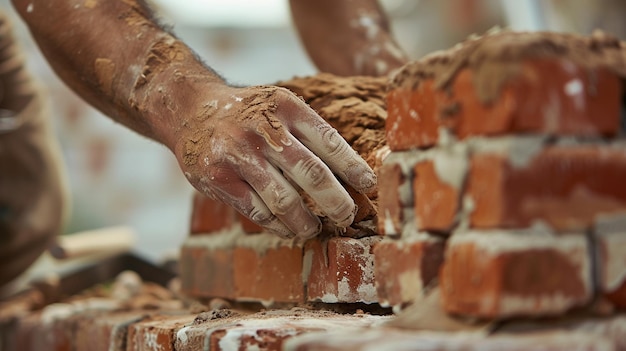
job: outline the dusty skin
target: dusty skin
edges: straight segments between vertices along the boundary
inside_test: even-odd
[[[386,91],[387,79],[383,77],[368,77],[364,76],[342,77],[324,73],[313,76],[297,78],[286,81],[279,82],[278,85],[285,87],[302,97],[319,115],[331,124],[362,158],[366,160],[372,169],[378,170],[389,151],[385,137],[385,121],[387,117],[386,104]],[[375,223],[377,212],[377,191],[372,191],[364,195],[347,186],[348,191],[358,206],[358,211],[351,226],[344,231],[338,230],[325,220],[322,212],[310,198],[305,193],[301,194],[309,207],[322,218],[324,225],[324,232],[331,233],[339,231],[343,235],[357,237],[368,235],[367,222]]]
[[[182,146],[182,166],[191,182],[205,193],[217,198],[225,199],[241,212],[249,214],[251,219],[287,237],[292,235],[281,226],[281,221],[301,237],[309,237],[319,232],[321,222],[304,204],[298,190],[302,190],[311,197],[323,214],[339,227],[346,227],[353,222],[356,208],[345,204],[353,204],[351,197],[314,153],[328,155],[324,161],[333,168],[338,176],[347,182],[350,176],[357,178],[353,172],[360,172],[362,182],[354,185],[362,191],[371,191],[375,185],[375,178],[368,175],[368,166],[350,147],[331,126],[318,117],[314,111],[307,107],[307,114],[299,115],[291,113],[303,102],[287,90],[275,87],[234,89],[224,97],[206,102],[200,114],[195,116],[194,123],[207,123],[205,128],[197,129]],[[194,178],[193,173],[203,175]],[[234,126],[244,127],[238,130]]]
[[[288,90],[274,87],[231,87],[222,78],[201,62],[187,46],[157,24],[145,2],[138,0],[96,0],[84,1],[12,0],[13,4],[26,23],[42,51],[58,75],[75,91],[90,103],[118,122],[165,145],[174,153],[185,175],[196,188],[208,195],[221,199],[269,230],[282,236],[306,238],[316,235],[321,227],[319,218],[304,205],[298,192],[301,188],[311,197],[324,215],[339,227],[345,227],[352,223],[357,206],[335,175],[361,193],[373,191],[376,183],[375,174],[367,164],[334,129],[301,100]]]

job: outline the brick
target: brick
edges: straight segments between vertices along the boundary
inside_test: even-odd
[[[516,75],[504,83],[495,101],[483,101],[476,91],[473,71],[466,68],[459,71],[449,89],[440,89],[435,82],[440,76],[420,81],[415,89],[408,84],[392,89],[388,96],[387,140],[392,151],[431,146],[439,142],[440,128],[447,128],[460,139],[477,135],[499,135],[525,133],[540,133],[550,135],[615,136],[620,127],[620,110],[621,84],[618,76],[603,68],[586,68],[566,59],[548,58],[544,59],[529,59],[511,64],[516,70]]]
[[[460,201],[460,191],[453,186],[442,181],[437,174],[435,168],[434,161],[429,160],[418,163],[415,167],[414,187],[415,205],[415,214],[418,225],[418,229],[425,230],[443,232],[449,232],[455,224]]]
[[[482,318],[494,319],[522,316],[559,315],[574,307],[587,304],[592,298],[592,276],[587,237],[583,234],[571,234],[559,236],[549,233],[542,233],[538,230],[530,231],[497,231],[476,231],[456,233],[448,240],[444,263],[440,274],[441,296],[444,309],[449,313]]]
[[[378,170],[377,176],[379,180],[378,187],[378,208],[379,210],[377,226],[379,233],[387,235],[400,234],[404,223],[403,211],[403,207],[399,192],[406,180],[400,165],[396,163],[384,163]]]
[[[371,199],[366,194],[362,194],[358,192],[352,187],[348,185],[344,185],[347,191],[353,200],[357,207],[357,212],[355,215],[353,222],[356,223],[367,220],[371,220],[375,218],[377,214],[377,211]]]
[[[304,284],[302,275],[303,249],[290,240],[281,239],[269,233],[247,235],[240,238],[237,242],[237,246],[234,250],[234,281],[236,298],[240,301],[283,302],[304,302]]]
[[[235,298],[234,269],[234,246],[237,237],[243,234],[240,229],[208,235],[198,235],[189,237],[182,246],[180,258],[181,280],[182,284],[181,289],[183,293],[191,297],[210,297]]]
[[[88,298],[66,303],[57,303],[48,305],[38,312],[21,317],[16,324],[15,339],[7,341],[19,345],[18,350],[55,350],[60,351],[84,349],[83,336],[78,335],[79,325],[90,316],[107,314],[112,310],[118,308],[119,304],[114,300],[102,298]],[[100,339],[104,340],[103,334],[96,334]]]
[[[467,184],[467,192],[473,201],[474,208],[470,218],[472,227],[479,228],[526,228],[537,220],[543,220],[558,231],[583,230],[591,227],[594,217],[600,214],[609,213],[626,209],[626,187],[621,186],[626,178],[626,152],[617,146],[584,144],[567,146],[547,146],[530,155],[524,155],[524,161],[517,160],[515,155],[509,156],[493,153],[477,153],[472,158]]]
[[[223,328],[232,324],[244,317],[241,313],[227,309],[220,309],[201,313],[196,316],[192,322],[186,324],[176,332],[176,339],[174,343],[174,349],[177,351],[193,351],[206,349],[209,338],[212,330],[216,328]]]
[[[600,292],[615,306],[622,309],[626,308],[626,214],[622,213],[611,216],[602,216],[596,223],[594,230],[595,240],[597,247],[596,257],[597,259],[596,266],[598,270],[598,276]]]
[[[386,321],[389,317],[364,315],[341,315],[330,312],[316,311],[309,311],[302,309],[296,309],[289,311],[280,310],[274,311],[262,312],[230,320],[228,324],[216,325],[208,325],[206,344],[210,350],[245,350],[276,351],[283,350],[283,344],[289,339],[295,336],[312,332],[326,332],[334,330],[352,330],[359,327],[364,328]]]
[[[72,350],[81,351],[93,351],[123,350],[126,348],[128,329],[129,325],[139,321],[145,317],[145,312],[141,311],[127,312],[115,313],[111,312],[89,313],[83,313],[75,318],[74,331],[73,337],[70,341],[72,345]],[[136,348],[133,350],[142,350]]]
[[[518,351],[533,350],[537,349],[551,351],[587,350],[610,351],[618,350],[614,343],[599,336],[583,333],[574,334],[569,332],[559,331],[536,333],[520,333],[504,335],[486,336],[481,334],[465,332],[455,333],[446,333],[411,331],[404,331],[380,328],[365,330],[340,330],[327,333],[315,333],[296,336],[285,342],[284,351],[310,351],[315,350],[334,351],[351,350],[355,351],[376,350],[433,351],[456,351],[460,350],[469,351],[496,350]]]
[[[154,350],[165,351],[175,351],[174,347],[176,340],[178,331],[183,328],[186,324],[192,323],[196,315],[170,316],[162,314],[153,316],[148,320],[139,322],[131,325],[128,331],[128,340],[127,349],[135,351],[150,351]]]
[[[399,240],[384,240],[374,245],[374,262],[377,293],[380,304],[384,306],[401,306],[412,302],[424,296],[424,289],[436,278],[443,259],[444,240],[427,234],[418,234],[411,238],[405,237]]]
[[[236,223],[236,211],[231,207],[218,200],[212,199],[196,191],[193,198],[190,232],[191,235],[211,233],[230,228]]]
[[[307,242],[305,246],[304,265],[304,277],[307,284],[307,301],[319,301],[329,303],[354,303],[358,302],[371,303],[377,302],[377,296],[374,278],[374,264],[373,245],[380,241],[381,237],[369,237],[358,239],[339,237],[334,237],[326,240],[314,239]]]

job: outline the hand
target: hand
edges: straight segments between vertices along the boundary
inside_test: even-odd
[[[321,211],[339,227],[347,227],[352,223],[356,210],[353,200],[335,177],[333,172],[359,192],[370,192],[376,187],[376,176],[366,163],[335,130],[302,101],[286,89],[275,87],[260,87],[236,88],[225,86],[218,91],[214,91],[198,109],[186,126],[179,131],[174,151],[187,178],[200,191],[209,196],[220,199],[233,207],[259,225],[283,237],[311,238],[320,232],[321,226],[319,218],[311,213],[304,204],[297,188],[301,188],[314,200]]]

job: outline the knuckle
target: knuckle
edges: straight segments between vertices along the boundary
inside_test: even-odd
[[[338,225],[343,226],[347,226],[351,224],[353,220],[357,210],[356,205],[350,202],[342,202],[337,206],[330,212],[326,214],[335,221]]]
[[[348,145],[345,141],[334,128],[330,127],[324,131],[322,137],[325,144],[327,148],[327,152],[332,156],[337,156],[344,155],[348,150]]]
[[[264,227],[268,226],[276,220],[276,218],[271,212],[266,209],[253,206],[249,211],[246,215],[249,219],[258,224]]]
[[[299,204],[301,200],[299,196],[295,193],[290,192],[286,190],[282,190],[277,193],[275,199],[271,202],[273,202],[271,207],[274,213],[278,215],[284,215],[288,213],[297,205]]]
[[[312,185],[316,187],[324,183],[327,179],[327,173],[324,166],[317,160],[313,158],[308,159],[299,161],[296,166],[296,172],[301,174],[305,177],[310,180]]]

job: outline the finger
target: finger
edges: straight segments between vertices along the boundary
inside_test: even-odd
[[[321,229],[321,222],[317,216],[313,215],[303,202],[302,198],[298,192],[280,172],[270,163],[260,157],[254,162],[246,163],[241,166],[244,175],[242,175],[250,185],[258,194],[270,211],[290,229],[297,237],[305,239],[311,238],[319,233]]]
[[[356,210],[356,206],[349,194],[319,157],[318,157],[303,145],[293,136],[288,136],[291,140],[290,146],[285,148],[279,152],[275,150],[268,151],[268,158],[275,164],[293,181],[311,196],[322,212],[339,227],[348,227],[353,221]]]
[[[240,213],[270,232],[284,238],[290,238],[294,237],[294,233],[272,213],[252,187],[233,172],[225,171],[221,169],[213,169],[207,176],[201,179],[201,190],[207,194],[213,195],[225,203],[231,206]],[[224,173],[232,173],[227,175]]]
[[[362,193],[367,193],[375,190],[377,181],[375,173],[363,159],[356,153],[339,133],[308,106],[304,108],[295,105],[285,104],[281,106],[285,113],[290,113],[289,125],[291,133],[315,154],[319,156],[330,168],[337,175],[356,190]]]

